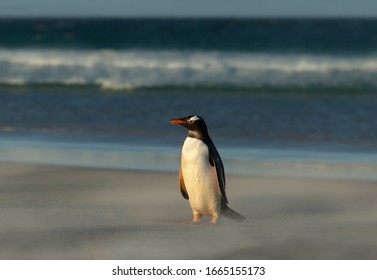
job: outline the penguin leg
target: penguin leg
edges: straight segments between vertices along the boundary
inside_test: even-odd
[[[189,221],[183,222],[186,224],[197,224],[201,223],[201,219],[202,215],[196,212],[194,212],[193,215],[193,219]]]
[[[212,216],[212,218],[210,222],[211,226],[212,225],[218,224],[217,223],[219,220],[219,215],[216,213],[215,212]]]
[[[201,223],[201,219],[202,215],[196,212],[194,212],[193,215],[192,224],[196,224]]]

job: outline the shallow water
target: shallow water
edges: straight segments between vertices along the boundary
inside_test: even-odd
[[[0,133],[0,162],[29,163],[98,168],[131,170],[175,172],[179,169],[181,148],[182,142],[185,136],[160,138],[155,141],[149,138],[135,137],[120,137],[110,138],[106,135],[71,134],[49,133],[13,133]],[[295,145],[291,142],[274,145],[274,143],[259,145],[249,146],[235,142],[226,141],[219,141],[218,149],[224,163],[226,174],[310,177],[376,180],[377,162],[374,148],[361,148],[357,145],[336,145],[332,147],[317,144]]]

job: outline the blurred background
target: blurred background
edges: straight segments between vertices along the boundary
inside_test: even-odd
[[[179,150],[186,133],[183,129],[169,124],[169,119],[195,114],[201,115],[207,122],[213,139],[219,146],[230,172],[250,173],[264,170],[257,162],[282,162],[298,167],[304,163],[322,167],[329,163],[350,162],[367,170],[369,175],[375,173],[377,140],[377,5],[373,0],[347,1],[334,0],[307,2],[296,0],[279,1],[213,0],[182,2],[167,0],[148,1],[144,0],[110,1],[79,0],[52,1],[0,0],[0,161],[56,163],[139,169],[156,169],[174,170],[179,159]]]

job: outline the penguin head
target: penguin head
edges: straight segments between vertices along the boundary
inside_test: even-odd
[[[208,135],[208,132],[206,124],[203,118],[199,116],[195,115],[191,115],[193,116],[188,116],[183,118],[177,119],[172,119],[169,123],[181,125],[188,129],[189,131],[189,136],[201,139],[206,135]]]

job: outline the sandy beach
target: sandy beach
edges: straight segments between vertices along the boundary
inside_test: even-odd
[[[188,202],[182,198],[178,190],[177,173],[161,172],[135,172],[120,170],[80,168],[26,164],[0,164],[0,259],[7,259],[377,259],[377,181],[310,178],[227,175],[227,192],[231,207],[246,216],[246,221],[240,223],[222,218],[217,226],[201,225],[185,225],[183,221],[191,219],[191,212]]]

